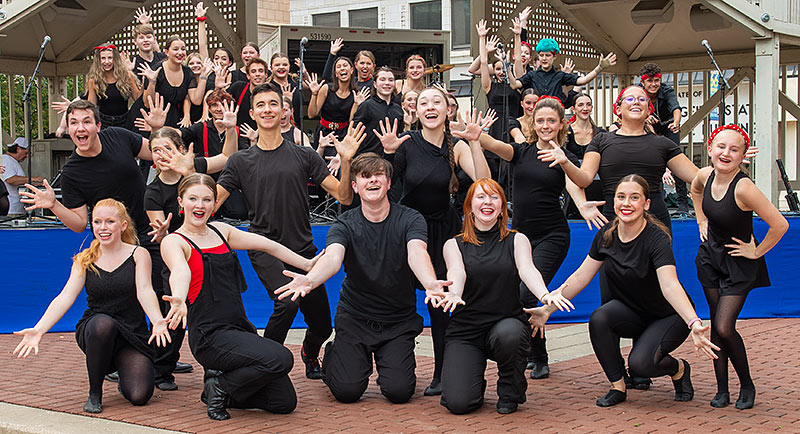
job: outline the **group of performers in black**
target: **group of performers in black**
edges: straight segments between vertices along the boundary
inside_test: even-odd
[[[707,145],[712,166],[698,169],[679,149],[680,110],[655,65],[644,66],[641,84],[622,89],[613,107],[620,123],[614,132],[603,131],[591,121],[592,98],[577,91],[569,97],[564,87],[586,84],[615,61],[614,53],[600,57],[597,68],[585,75],[568,73],[571,61],[558,70],[558,43],[548,38],[536,43],[536,68],[529,66],[533,49],[520,39],[531,12],[527,7],[514,22],[514,66],[490,58],[499,50],[484,21],[477,25],[481,53],[475,62],[493,111],[458,114],[457,99],[442,87],[424,85],[425,59],[410,55],[402,81],[387,67],[376,68],[373,54],[363,50],[353,59],[337,56],[343,41],[332,41],[328,67],[322,76],[291,77],[289,57],[278,53],[265,62],[251,43],[242,50],[243,70],[231,70],[233,54],[222,48],[210,56],[205,41],[205,10],[200,3],[196,10],[201,39],[200,56],[186,55],[185,43],[173,36],[159,53],[148,15],[142,11],[134,34],[140,53],[131,61],[112,45],[96,47],[87,98],[55,104],[65,113],[61,128],[77,147],[63,169],[61,202],[48,183],[24,193],[29,209],[48,208],[71,230],[81,233],[90,222],[95,241],[74,257],[69,280],[34,327],[17,332],[23,339],[13,352],[22,358],[37,352],[42,336],[62,317],[85,286],[88,309],[76,328],[76,341],[86,356],[90,392],[84,411],[101,412],[103,377],[116,371],[122,395],[134,405],[146,405],[156,386],[165,391],[177,388],[173,375],[187,324],[189,349],[204,371],[203,399],[211,419],[229,419],[229,408],[257,408],[276,413],[293,412],[298,400],[290,377],[294,355],[283,344],[298,309],[309,324],[299,353],[308,379],[321,379],[338,402],[358,402],[368,385],[374,360],[381,392],[392,404],[409,402],[416,390],[415,340],[424,325],[416,310],[416,290],[423,290],[431,322],[435,367],[425,395],[441,395],[440,403],[456,415],[472,412],[484,404],[486,360],[497,361],[497,412],[508,415],[526,401],[527,377],[542,379],[550,374],[543,327],[552,311],[575,309],[570,301],[599,272],[602,301],[589,320],[590,340],[611,388],[596,404],[604,408],[626,401],[628,388],[648,389],[651,377],[670,376],[678,402],[694,398],[689,363],[669,355],[690,336],[699,355],[713,359],[718,389],[711,406],[729,405],[728,359],[741,381],[736,408],[753,407],[755,388],[736,321],[750,289],[770,285],[764,257],[788,228],[788,223],[740,167],[753,152],[747,133],[732,124],[716,128]],[[671,225],[661,188],[666,173],[690,184],[701,240],[695,264],[711,313],[710,325],[703,325],[677,276],[671,242]],[[589,226],[599,229],[584,262],[564,283],[547,290],[569,249],[570,231],[559,200],[565,190]],[[250,262],[275,305],[262,337],[246,316],[240,293],[247,288],[235,250],[247,250]],[[324,251],[313,244],[307,195],[309,181],[349,208],[330,226]],[[308,114],[322,116],[312,146],[292,122],[303,110],[295,104],[300,79],[311,94]],[[334,340],[325,282],[343,267],[346,274],[335,315],[336,333]],[[217,220],[220,213],[245,212],[251,224],[246,232]],[[760,244],[752,234],[753,211],[770,226]],[[585,191],[599,175],[603,201],[587,201]],[[139,162],[154,162],[158,175],[147,186]],[[620,352],[620,337],[634,338],[627,368]],[[509,229],[507,190],[513,190],[514,207]],[[496,182],[505,166],[504,186]]]

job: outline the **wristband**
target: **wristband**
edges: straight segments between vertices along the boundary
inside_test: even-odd
[[[200,75],[199,78],[203,80],[207,80],[208,78],[208,76]]]
[[[703,321],[700,319],[702,318],[697,317],[693,319],[688,323],[688,328],[691,330],[694,324],[694,323]]]
[[[200,17],[196,17],[196,20],[200,22],[203,22],[207,20],[207,17],[206,16],[202,16]]]
[[[488,127],[487,128],[483,128],[482,131],[487,132],[491,131],[490,130]]]

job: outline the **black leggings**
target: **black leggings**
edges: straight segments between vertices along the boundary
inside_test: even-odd
[[[497,393],[500,399],[516,403],[524,403],[526,399],[527,381],[525,377],[526,357],[528,353],[528,339],[530,335],[530,326],[517,318],[504,318],[495,323],[489,330],[470,339],[454,338],[447,339],[444,361],[445,367],[442,380],[443,393],[441,402],[454,414],[465,414],[476,410],[482,406],[486,384],[484,375],[488,358],[496,361],[498,370]]]
[[[288,374],[293,365],[292,352],[278,342],[260,337],[257,333],[235,330],[217,330],[199,338],[199,342],[192,350],[196,359],[206,370],[213,369],[224,372],[219,376],[219,386],[231,397],[230,408],[257,408],[276,413],[291,413],[296,406],[296,393]]]
[[[544,280],[545,285],[549,285],[563,262],[569,250],[570,238],[570,231],[554,231],[538,237],[529,237],[531,244],[534,264]],[[530,338],[530,352],[526,358],[530,361],[548,364],[548,355],[546,347],[546,338],[538,334]],[[524,308],[532,308],[538,306],[538,301],[525,284],[520,282],[520,297]]]
[[[267,253],[252,250],[247,252],[252,265],[274,304],[274,310],[264,330],[264,337],[282,344],[285,340],[298,311],[301,311],[308,326],[303,343],[303,349],[309,358],[317,358],[322,345],[332,333],[331,313],[325,286],[321,285],[313,290],[306,296],[294,301],[289,298],[279,300],[273,291],[292,280],[282,274],[284,269],[296,272],[305,273],[295,268],[285,265]]]
[[[677,374],[679,367],[679,362],[669,354],[684,342],[690,331],[677,313],[660,319],[647,320],[619,300],[611,300],[601,306],[592,313],[589,323],[590,338],[595,354],[609,381],[613,383],[622,379],[625,370],[620,351],[620,337],[636,339],[630,352],[628,362],[631,375],[643,377],[653,377]]]
[[[122,396],[134,405],[143,405],[148,402],[154,392],[154,371],[151,359],[133,347],[119,334],[116,321],[107,315],[97,314],[86,322],[83,332],[83,339],[90,390],[90,396],[97,398],[102,397],[102,388],[105,375],[116,369],[119,373],[119,385]]]
[[[741,389],[755,389],[750,373],[746,350],[742,338],[736,329],[736,321],[746,300],[747,295],[730,295],[720,296],[718,288],[704,288],[705,295],[709,305],[711,320],[711,341],[722,349],[717,352],[718,358],[713,360],[718,392],[728,392],[728,362],[729,358],[739,378]]]

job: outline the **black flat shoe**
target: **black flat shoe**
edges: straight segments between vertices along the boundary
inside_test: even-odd
[[[97,414],[102,412],[102,400],[100,396],[95,397],[90,395],[85,404],[83,408],[84,412]]]
[[[516,402],[508,401],[501,399],[497,402],[496,409],[499,414],[509,414],[513,413],[518,410],[518,405]]]
[[[693,399],[694,391],[691,381],[690,374],[690,366],[686,360],[680,359],[684,366],[684,372],[682,377],[678,380],[673,380],[673,384],[675,389],[675,401],[684,402],[690,401]]]
[[[652,384],[652,379],[645,377],[633,377],[626,375],[624,377],[627,390],[628,389],[644,390],[648,390]]]
[[[158,383],[157,382],[156,386],[159,390],[166,391],[173,391],[178,390],[178,387],[175,382],[171,381],[166,381]]]
[[[439,379],[434,378],[430,385],[424,390],[424,396],[437,396],[442,394],[442,385]]]
[[[193,371],[193,365],[186,363],[180,362],[176,362],[176,366],[173,372],[174,373],[189,373]]]
[[[118,371],[114,371],[114,372],[105,375],[104,379],[107,381],[114,382],[118,382],[119,380],[119,375]]]
[[[756,393],[755,389],[741,389],[740,392],[739,397],[735,403],[735,407],[740,410],[753,408],[754,404]]]
[[[529,376],[532,379],[545,379],[549,377],[550,373],[549,365],[546,363],[535,363],[533,368]]]
[[[219,378],[215,376],[209,378],[205,383],[204,388],[207,400],[207,414],[210,419],[215,420],[226,420],[231,418],[230,414],[225,409],[225,405],[228,399],[228,396],[226,392],[219,387]]]
[[[221,375],[222,371],[210,369],[206,369],[208,370],[205,370],[203,379],[204,383],[205,384],[208,379],[212,377],[217,377]],[[205,387],[201,393],[201,397],[200,400],[205,404],[207,404],[206,394]]]
[[[596,405],[600,407],[609,407],[614,406],[625,401],[627,397],[627,392],[620,391],[615,389],[610,389],[608,393],[604,396],[596,400]]]
[[[710,403],[711,406],[717,408],[722,408],[727,407],[730,403],[730,396],[729,392],[718,392],[715,396]]]

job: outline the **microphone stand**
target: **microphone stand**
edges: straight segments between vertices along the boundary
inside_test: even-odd
[[[25,130],[26,139],[28,144],[29,152],[27,165],[28,177],[28,184],[32,184],[32,160],[33,156],[32,147],[32,136],[31,113],[31,109],[30,105],[31,99],[31,88],[39,72],[39,68],[44,55],[45,47],[49,37],[47,37],[41,48],[38,60],[32,75],[26,87],[23,97],[25,120],[26,129]],[[32,221],[33,213],[32,211],[27,213],[27,221],[30,225]],[[41,116],[40,112],[37,116]]]
[[[467,74],[461,73],[460,75],[464,77],[468,77],[470,81],[470,91],[469,95],[470,99],[470,113],[471,113],[474,107],[474,81],[477,77],[476,75],[472,74]]]
[[[303,113],[302,115],[303,107],[303,85],[304,63],[304,55],[306,48],[301,39],[301,42],[299,48],[299,57],[300,61],[298,81],[298,87],[297,91],[299,94],[299,106],[301,112],[299,118],[299,128],[302,134],[306,134],[303,130]]]
[[[719,90],[721,93],[721,104],[719,116],[719,126],[725,125],[725,98],[727,90],[729,86],[723,72],[717,63],[714,57],[713,51],[711,50],[710,46],[706,45],[707,53],[710,57],[711,63],[715,68],[719,75]]]
[[[500,55],[505,75],[504,81],[507,86],[503,93],[503,141],[509,144],[509,125],[510,127],[508,100],[509,92],[511,89],[510,84],[509,65],[505,51],[501,48],[499,48]]]

